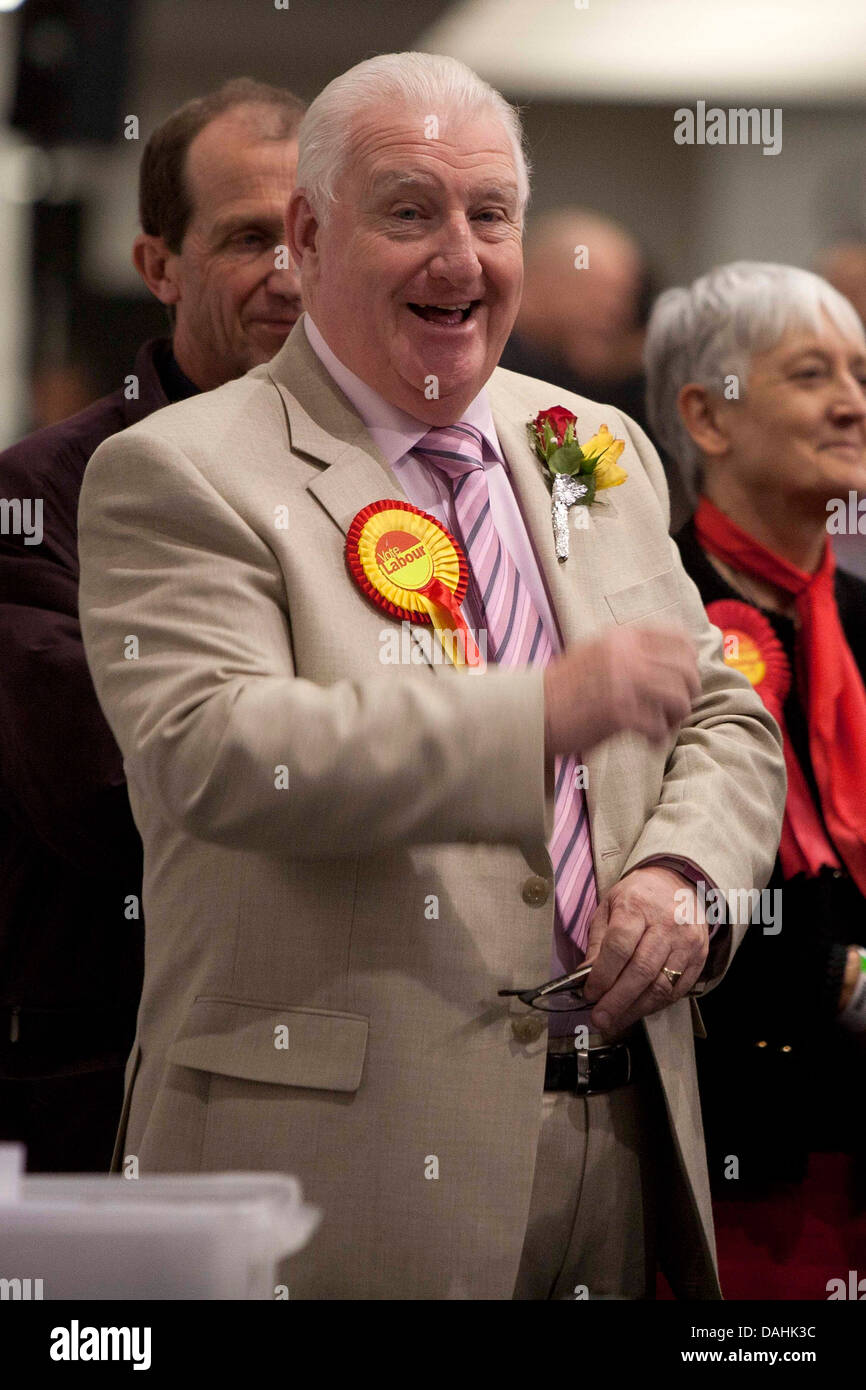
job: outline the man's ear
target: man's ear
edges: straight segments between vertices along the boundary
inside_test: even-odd
[[[304,270],[307,275],[318,268],[318,248],[319,222],[304,190],[296,187],[291,194],[286,213],[286,236],[290,253],[299,270]]]
[[[181,296],[174,268],[175,253],[170,252],[162,238],[141,232],[133,242],[132,257],[133,264],[148,288],[160,302],[166,305],[176,304]]]
[[[677,400],[677,405],[682,422],[701,453],[707,457],[720,457],[728,451],[730,441],[726,427],[724,404],[705,387],[695,383],[689,383],[680,390]]]

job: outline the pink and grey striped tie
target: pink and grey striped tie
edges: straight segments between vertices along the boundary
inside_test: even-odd
[[[482,434],[470,425],[462,423],[430,429],[412,451],[442,473],[450,484],[453,528],[463,546],[470,570],[468,601],[487,636],[488,658],[507,666],[546,665],[554,651],[535,604],[493,522],[483,458]],[[555,759],[554,831],[549,848],[555,875],[556,934],[565,934],[581,953],[585,953],[590,920],[597,905],[587,808],[578,777],[578,761],[574,754]],[[564,968],[572,968],[573,953],[560,948],[556,952]]]

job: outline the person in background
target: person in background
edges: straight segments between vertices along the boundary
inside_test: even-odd
[[[147,142],[140,169],[140,232],[132,256],[143,281],[169,312],[172,335],[143,344],[123,387],[60,424],[41,430],[0,454],[0,497],[17,502],[22,525],[0,533],[0,884],[0,1139],[25,1143],[29,1172],[107,1170],[120,1113],[124,1064],[132,1041],[142,978],[141,846],[127,798],[122,758],[97,703],[78,625],[77,507],[82,475],[99,443],[161,407],[224,383],[275,355],[300,313],[299,283],[294,268],[274,251],[283,243],[285,206],[294,182],[303,103],[289,92],[241,77],[175,111]]]
[[[665,291],[652,311],[647,340],[648,405],[654,430],[694,479],[698,510],[676,536],[682,558],[724,640],[725,659],[747,675],[783,728],[788,779],[785,820],[775,873],[722,989],[701,1002],[708,1037],[697,1048],[723,1290],[727,1297],[825,1298],[828,1279],[866,1259],[862,1112],[866,1018],[866,583],[836,568],[827,530],[828,504],[866,486],[866,337],[854,307],[824,280],[808,271],[780,265],[740,262],[715,269],[688,287]]]
[[[832,243],[822,250],[817,257],[815,268],[836,290],[851,302],[862,323],[866,324],[866,235]]]
[[[645,386],[642,357],[646,321],[656,288],[638,241],[621,225],[593,210],[573,206],[546,213],[530,226],[526,236],[524,289],[515,329],[505,347],[501,365],[515,371],[553,382],[571,391],[608,404],[627,414],[646,431]],[[682,524],[691,509],[677,472],[662,455],[671,496],[672,526]]]

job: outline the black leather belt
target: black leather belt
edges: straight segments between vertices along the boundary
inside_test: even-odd
[[[547,1053],[544,1087],[545,1091],[570,1091],[580,1094],[589,1095],[610,1091],[628,1083],[633,1077],[632,1052],[628,1044],[619,1043],[582,1050],[574,1049],[562,1053],[551,1052]]]

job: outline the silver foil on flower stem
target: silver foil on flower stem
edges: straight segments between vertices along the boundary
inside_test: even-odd
[[[561,562],[569,557],[569,522],[568,518],[569,508],[578,503],[587,496],[589,489],[587,484],[570,475],[555,474],[552,486],[552,516],[556,555]]]

